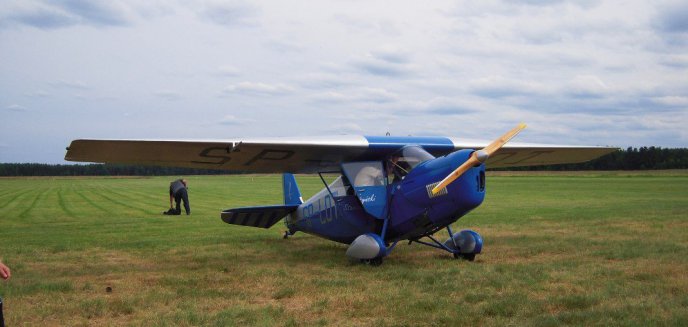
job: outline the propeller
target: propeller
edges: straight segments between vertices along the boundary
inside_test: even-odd
[[[444,178],[439,184],[432,189],[433,196],[459,177],[469,169],[474,166],[483,163],[492,155],[496,152],[505,144],[522,130],[526,128],[526,124],[522,123],[518,125],[518,126],[506,133],[483,149],[473,152],[469,159],[467,160],[455,170]]]

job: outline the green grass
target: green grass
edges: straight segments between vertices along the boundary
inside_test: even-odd
[[[281,177],[276,175],[212,176],[189,176],[192,216],[161,216],[168,203],[167,187],[171,177],[139,178],[0,178],[0,255],[12,269],[13,279],[0,283],[7,325],[203,325],[218,326],[241,325],[287,326],[370,325],[397,326],[473,324],[491,326],[514,325],[550,326],[569,325],[655,325],[684,326],[688,324],[688,171],[632,173],[489,173],[486,203],[453,225],[455,229],[472,228],[484,237],[483,253],[472,263],[454,259],[448,254],[421,246],[400,244],[380,268],[351,263],[345,256],[346,246],[300,233],[286,241],[281,238],[282,224],[266,230],[223,224],[218,215],[223,208],[281,202]],[[304,195],[308,196],[322,187],[318,176],[297,176]]]

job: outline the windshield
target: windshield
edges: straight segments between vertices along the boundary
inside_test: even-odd
[[[427,152],[420,146],[406,146],[401,151],[401,155],[399,161],[406,162],[412,169],[421,163],[435,158],[434,156]]]
[[[399,151],[392,155],[388,161],[388,170],[389,178],[393,178],[393,182],[401,180],[413,169],[420,164],[428,160],[436,158],[419,146],[408,146],[403,148]]]

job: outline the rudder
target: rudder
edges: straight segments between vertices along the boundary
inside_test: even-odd
[[[284,204],[287,205],[299,205],[303,203],[303,200],[299,189],[295,179],[294,175],[289,173],[283,173],[283,182]]]

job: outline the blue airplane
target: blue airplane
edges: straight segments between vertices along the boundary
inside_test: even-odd
[[[298,138],[193,141],[165,140],[73,140],[67,150],[65,160],[86,162],[119,163],[218,169],[247,173],[283,173],[284,204],[236,208],[221,211],[221,219],[228,224],[269,228],[284,218],[287,229],[283,238],[302,232],[349,245],[346,254],[351,259],[379,266],[401,240],[424,245],[450,253],[455,257],[472,261],[482,250],[483,238],[473,230],[452,231],[451,225],[483,202],[486,189],[485,168],[542,165],[583,162],[617,150],[609,147],[573,146],[530,144],[505,144],[526,127],[523,123],[491,143],[443,137],[342,136],[316,139]],[[325,187],[304,202],[293,173],[318,173]],[[445,228],[447,239],[442,242],[434,235]],[[333,182],[327,183],[322,174],[334,174],[338,176]]]

